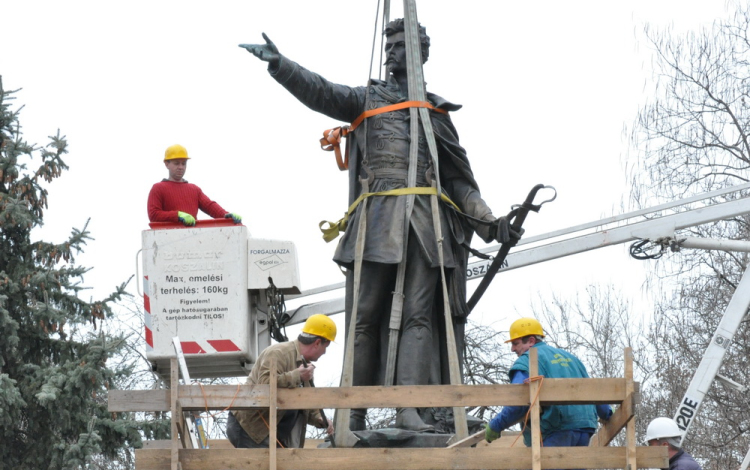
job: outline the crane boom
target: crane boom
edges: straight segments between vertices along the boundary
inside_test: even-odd
[[[727,351],[738,329],[750,306],[750,266],[745,272],[732,297],[712,338],[673,418],[683,433],[679,441],[683,440],[700,408],[703,401],[717,375]]]

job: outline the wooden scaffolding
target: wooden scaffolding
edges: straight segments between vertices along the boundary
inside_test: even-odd
[[[636,384],[633,380],[632,349],[625,350],[624,378],[554,379],[533,380],[527,385],[452,385],[278,389],[274,373],[269,385],[219,385],[207,386],[179,384],[177,360],[173,358],[171,368],[171,388],[167,390],[109,391],[109,412],[170,411],[172,418],[172,439],[163,448],[144,448],[135,450],[136,470],[206,470],[229,469],[272,470],[303,470],[324,468],[330,470],[426,470],[555,469],[664,468],[669,466],[665,447],[638,446],[635,433]],[[507,405],[530,406],[531,447],[525,447],[521,440],[511,448],[512,437],[504,437],[487,446],[467,447],[481,440],[481,436],[475,435],[446,448],[330,448],[280,449],[272,446],[267,449],[235,449],[225,445],[211,445],[209,449],[192,448],[183,412],[226,409],[231,403],[231,409],[270,408],[270,435],[276,434],[276,415],[278,411],[294,409],[329,409],[423,407],[458,407]],[[589,447],[542,447],[539,430],[541,406],[557,404],[585,404],[616,404],[615,414],[593,437]],[[536,349],[530,349],[530,377],[536,377],[538,371]],[[615,447],[608,444],[625,428],[625,447]]]

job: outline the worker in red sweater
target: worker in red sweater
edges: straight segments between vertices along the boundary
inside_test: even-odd
[[[187,166],[188,155],[186,149],[180,145],[172,145],[166,149],[164,162],[169,174],[168,178],[154,184],[149,194],[147,210],[150,222],[181,222],[187,226],[195,225],[197,214],[199,209],[213,218],[232,218],[235,224],[241,223],[242,217],[235,213],[230,213],[225,210],[217,203],[208,198],[197,185],[189,183],[184,178]]]

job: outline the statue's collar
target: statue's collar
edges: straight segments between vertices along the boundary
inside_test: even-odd
[[[398,82],[390,75],[387,81],[376,79],[371,79],[370,84],[376,93],[389,102],[396,103],[406,101],[407,97],[403,95]],[[426,97],[428,101],[438,108],[445,109],[449,111],[456,111],[462,107],[462,105],[452,103],[441,97],[430,92],[426,92]]]

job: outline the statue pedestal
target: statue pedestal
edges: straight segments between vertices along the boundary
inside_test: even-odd
[[[442,434],[434,432],[423,432],[411,431],[394,428],[383,428],[383,429],[359,431],[353,433],[360,439],[354,448],[420,448],[445,447],[454,434]]]
[[[420,432],[394,428],[385,428],[351,432],[359,439],[354,448],[446,448],[454,435],[452,423],[452,409],[449,409],[450,417],[432,415],[432,419],[425,421],[434,426],[438,431]],[[485,422],[468,414],[467,419],[469,427],[469,433],[472,434],[484,429]],[[319,448],[331,447],[330,441],[326,440]]]

